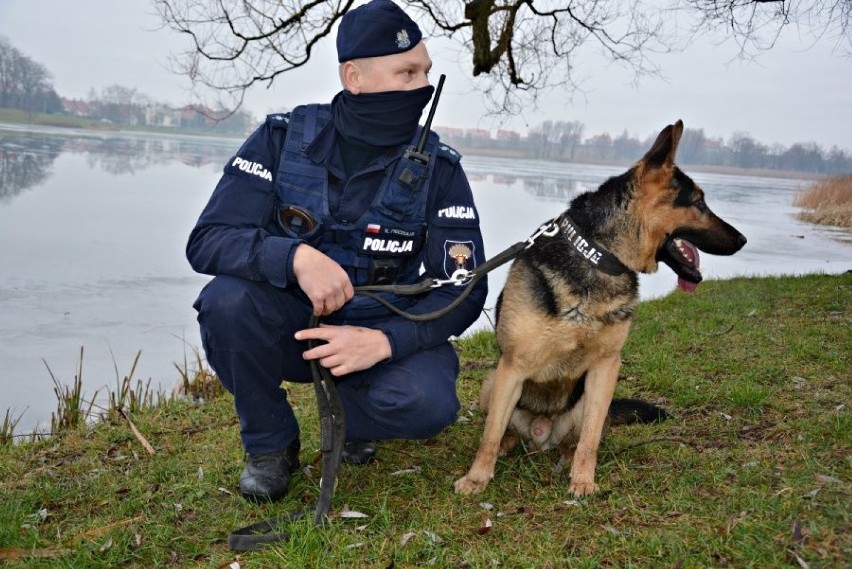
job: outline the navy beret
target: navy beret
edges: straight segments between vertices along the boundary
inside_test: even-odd
[[[391,0],[371,0],[370,2],[347,12],[341,20],[337,35],[338,62],[343,62],[354,59],[373,57],[402,53],[415,47],[422,40],[422,34],[417,24]]]

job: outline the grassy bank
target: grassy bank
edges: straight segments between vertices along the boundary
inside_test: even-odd
[[[458,343],[463,363],[459,392],[463,407],[459,422],[431,441],[380,444],[379,461],[366,467],[343,466],[333,507],[336,514],[346,507],[367,517],[341,517],[321,529],[299,521],[290,526],[294,539],[261,552],[237,555],[226,548],[227,532],[256,520],[310,506],[317,496],[320,470],[316,413],[310,385],[288,390],[302,424],[302,461],[307,467],[295,477],[289,498],[277,505],[254,506],[238,497],[236,485],[243,460],[230,396],[211,397],[205,403],[172,400],[122,416],[115,414],[93,428],[75,428],[53,439],[0,448],[0,555],[10,567],[151,567],[156,566],[225,567],[840,567],[852,557],[850,514],[852,426],[849,348],[852,343],[852,274],[705,282],[692,296],[680,293],[641,304],[625,355],[618,395],[641,397],[665,406],[675,417],[660,425],[619,427],[602,444],[598,474],[601,494],[576,501],[567,491],[567,472],[556,472],[557,456],[551,452],[511,455],[499,460],[495,479],[480,497],[459,497],[452,493],[452,482],[470,466],[484,421],[473,403],[482,377],[496,363],[493,335],[483,332]]]
[[[204,129],[181,128],[150,126],[131,126],[66,115],[39,113],[29,113],[15,109],[0,108],[0,123],[30,125],[37,126],[82,129],[93,131],[114,132],[121,131],[173,135],[178,134],[223,137],[232,137],[238,140],[243,139],[242,135],[217,131],[213,128]]]
[[[99,130],[119,130],[115,127],[106,123],[84,118],[65,115],[38,113],[30,113],[16,109],[4,108],[0,108],[0,123],[24,124],[42,126],[46,126],[68,128],[79,128]]]

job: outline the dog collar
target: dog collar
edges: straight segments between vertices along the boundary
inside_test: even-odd
[[[557,221],[560,228],[575,251],[598,269],[610,275],[618,276],[630,270],[617,257],[605,249],[590,237],[584,234],[567,212],[562,214]]]

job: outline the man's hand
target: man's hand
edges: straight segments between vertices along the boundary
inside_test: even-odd
[[[300,288],[304,291],[312,303],[314,316],[326,316],[341,308],[344,304],[354,296],[354,290],[346,272],[339,264],[318,250],[306,244],[301,244],[297,247],[294,257],[293,264],[294,272]]]
[[[338,326],[321,324],[318,328],[311,328],[297,332],[294,337],[299,341],[311,339],[322,340],[326,343],[304,352],[303,357],[307,360],[319,360],[320,365],[330,370],[331,374],[336,377],[370,368],[377,363],[391,357],[392,353],[390,343],[385,333],[380,330],[348,325]]]

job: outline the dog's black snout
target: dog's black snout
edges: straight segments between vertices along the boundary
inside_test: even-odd
[[[739,233],[737,238],[738,244],[737,248],[740,249],[747,243],[747,239],[743,234]]]

